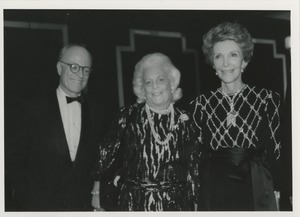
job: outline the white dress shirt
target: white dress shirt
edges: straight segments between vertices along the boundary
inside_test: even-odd
[[[66,98],[67,94],[62,90],[60,86],[57,89],[57,94],[60,111],[63,123],[65,133],[69,149],[70,156],[72,161],[74,161],[75,160],[80,138],[81,128],[81,105],[79,102],[75,101],[71,103],[68,104]]]

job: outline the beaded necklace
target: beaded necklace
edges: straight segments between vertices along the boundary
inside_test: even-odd
[[[169,130],[170,130],[166,137],[162,142],[160,136],[157,132],[156,133],[154,126],[154,122],[151,116],[150,109],[155,112],[156,111],[158,110],[151,108],[146,104],[146,110],[147,118],[149,122],[152,135],[153,135],[156,142],[161,145],[165,145],[168,144],[172,136],[172,132],[171,132],[174,128],[174,108],[172,102],[167,110],[166,109],[164,114],[171,113],[171,117]],[[158,113],[157,111],[156,113]]]
[[[228,128],[231,125],[235,127],[236,125],[236,119],[239,114],[238,111],[235,110],[234,105],[234,101],[237,95],[244,90],[247,86],[248,85],[243,85],[238,91],[234,93],[225,93],[220,87],[220,90],[223,95],[228,102],[230,106],[230,110],[227,114],[227,118],[226,120]]]

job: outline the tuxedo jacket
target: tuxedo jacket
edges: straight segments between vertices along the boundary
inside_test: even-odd
[[[22,113],[22,117],[19,128],[11,142],[8,146],[7,156],[7,172],[8,176],[12,181],[15,194],[14,197],[21,206],[21,210],[42,211],[82,211],[91,209],[91,192],[93,184],[92,171],[98,157],[98,146],[97,142],[103,134],[103,109],[88,99],[87,98],[81,107],[82,118],[80,139],[75,161],[72,162],[70,156],[67,142],[57,98],[56,91],[52,91],[45,99],[34,100],[27,103]]]

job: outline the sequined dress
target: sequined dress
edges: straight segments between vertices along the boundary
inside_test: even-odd
[[[120,111],[119,116],[113,125],[113,129],[110,133],[100,145],[100,154],[99,169],[100,175],[109,168],[118,164],[117,174],[121,175],[119,190],[119,195],[118,202],[119,210],[126,211],[145,211],[192,210],[195,199],[198,185],[198,175],[197,159],[199,152],[195,144],[196,139],[192,129],[192,119],[184,112],[174,107],[174,129],[170,132],[170,124],[171,114],[160,115],[152,111],[150,113],[154,123],[154,128],[163,141],[168,135],[170,138],[166,144],[158,144],[155,140],[151,132],[150,125],[145,108],[145,104],[135,104],[126,108],[124,106]]]
[[[202,157],[200,169],[201,177],[201,186],[199,194],[199,210],[273,210],[275,209],[274,187],[278,186],[277,176],[279,172],[278,168],[281,144],[280,139],[280,119],[279,112],[280,98],[278,94],[268,90],[246,85],[241,91],[234,95],[230,96],[224,93],[220,89],[198,96],[191,104],[192,115],[197,127],[197,133],[201,146]]]

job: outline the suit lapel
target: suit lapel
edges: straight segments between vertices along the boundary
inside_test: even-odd
[[[83,152],[83,150],[88,143],[86,141],[88,138],[89,131],[90,129],[90,125],[89,110],[88,101],[87,103],[86,99],[84,103],[82,103],[81,110],[81,131],[79,143],[77,152],[75,160],[73,166],[75,167],[78,163],[78,158],[79,160]]]
[[[51,126],[52,128],[53,134],[58,152],[59,155],[61,156],[64,163],[69,166],[72,166],[71,158],[70,157],[69,150],[64,129],[61,115],[57,98],[56,91],[54,91],[50,96],[50,101],[49,105],[50,109]]]

